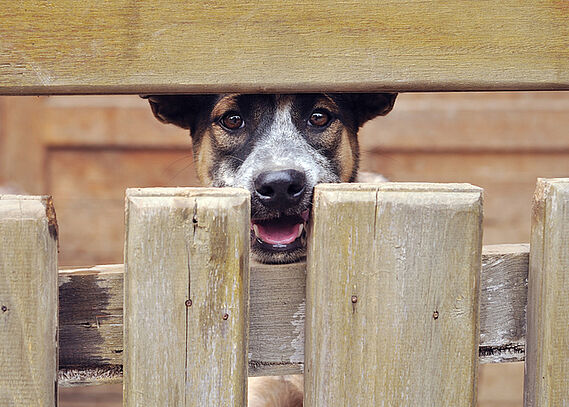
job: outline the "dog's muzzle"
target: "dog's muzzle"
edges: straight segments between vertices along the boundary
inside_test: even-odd
[[[303,172],[291,169],[263,172],[256,177],[254,184],[256,196],[265,207],[283,211],[296,205],[298,205],[306,189],[306,178]]]
[[[301,210],[307,192],[306,177],[303,172],[293,169],[262,172],[254,179],[254,191],[255,199],[263,206],[267,213],[274,214],[271,216],[253,219],[251,226],[257,243],[264,251],[283,252],[301,249],[305,246],[305,225],[308,219],[309,213],[308,209]]]

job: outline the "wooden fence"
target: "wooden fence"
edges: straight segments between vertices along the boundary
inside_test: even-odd
[[[249,198],[246,191],[231,189],[169,188],[127,190],[125,264],[57,271],[57,226],[51,199],[42,197],[1,196],[0,204],[0,362],[0,394],[0,406],[55,406],[58,385],[80,385],[121,381],[124,372],[125,405],[245,405],[247,376],[305,372],[306,406],[420,405],[425,406],[475,406],[478,363],[526,360],[525,397],[527,406],[569,406],[569,204],[569,179],[543,179],[538,181],[532,214],[532,250],[526,245],[482,246],[482,189],[465,184],[339,184],[316,187],[306,263],[272,266],[249,263]]]
[[[2,196],[0,205],[0,405],[49,406],[56,402],[59,351],[59,384],[68,385],[121,380],[124,365],[126,405],[187,405],[207,399],[209,405],[239,405],[245,398],[245,376],[305,372],[307,406],[358,405],[472,405],[476,397],[477,363],[526,359],[526,405],[531,406],[569,406],[569,280],[569,180],[541,180],[538,185],[533,215],[529,286],[528,290],[528,245],[481,248],[481,190],[464,185],[327,186],[316,190],[307,263],[281,266],[248,265],[248,202],[242,192],[199,190],[135,190],[128,192],[126,264],[57,272],[57,225],[50,199]],[[0,94],[248,92],[493,90],[510,89],[569,90],[569,16],[566,1],[435,1],[333,2],[228,1],[220,2],[155,1],[91,0],[24,1],[3,3],[0,23]],[[123,288],[126,333],[123,346]]]

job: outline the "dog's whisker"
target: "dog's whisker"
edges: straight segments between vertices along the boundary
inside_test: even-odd
[[[245,161],[245,160],[233,155],[228,155],[228,157],[229,157],[236,160],[241,162],[242,163],[246,162]]]
[[[173,161],[167,166],[165,170],[168,171],[178,163],[181,161],[184,161],[188,159],[192,160],[193,158],[194,157],[190,154],[188,155],[183,155],[182,157],[178,158]]]
[[[186,165],[179,170],[174,173],[174,175],[172,175],[168,181],[168,182],[172,182],[174,180],[182,173],[193,166],[193,161],[190,161],[190,163]],[[176,161],[181,161],[179,160],[178,160]],[[172,167],[171,165],[170,168]]]

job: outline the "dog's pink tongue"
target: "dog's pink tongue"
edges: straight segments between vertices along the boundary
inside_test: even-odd
[[[275,223],[255,224],[257,237],[263,241],[270,244],[289,244],[295,241],[298,236],[299,236],[302,223],[295,224],[280,222],[273,222]]]

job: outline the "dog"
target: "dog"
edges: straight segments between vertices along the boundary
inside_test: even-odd
[[[193,151],[198,177],[204,185],[218,187],[242,187],[251,192],[251,251],[253,259],[266,263],[290,263],[302,259],[306,253],[306,223],[309,218],[313,188],[320,183],[352,182],[357,180],[359,161],[358,129],[365,123],[375,117],[385,115],[392,110],[397,93],[346,93],[340,94],[257,94],[187,95],[146,95],[156,119],[190,130]],[[302,407],[303,393],[302,376],[249,378],[249,407]],[[386,180],[366,174],[367,180],[380,181]]]
[[[147,96],[155,117],[165,123],[171,123],[189,130],[191,134],[194,158],[199,179],[204,185],[218,187],[240,187],[251,191],[251,250],[253,258],[264,263],[290,263],[305,257],[305,225],[308,219],[313,189],[317,183],[353,182],[357,179],[359,160],[358,129],[366,122],[374,117],[387,114],[393,107],[396,97],[395,93],[351,94],[338,94],[251,95],[243,94],[208,95],[165,95]]]

